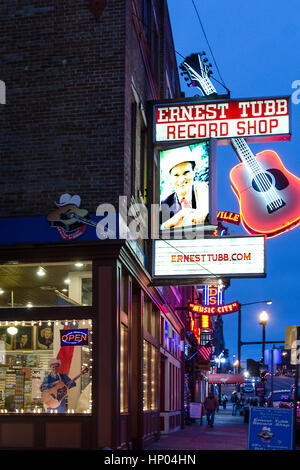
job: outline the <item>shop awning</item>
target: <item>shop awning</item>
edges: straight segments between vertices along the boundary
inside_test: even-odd
[[[209,374],[208,377],[208,381],[209,383],[220,384],[229,384],[244,383],[244,375],[242,374]]]

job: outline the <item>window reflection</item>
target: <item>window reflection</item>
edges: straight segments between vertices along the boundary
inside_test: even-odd
[[[60,306],[87,306],[92,305],[92,263],[89,261],[81,262],[61,262],[57,263],[23,264],[8,264],[0,266],[0,308],[12,308],[25,307],[29,309],[33,307]]]

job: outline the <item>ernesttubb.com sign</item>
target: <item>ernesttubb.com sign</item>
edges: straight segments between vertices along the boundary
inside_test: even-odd
[[[264,236],[242,236],[240,237],[215,237],[207,239],[155,240],[154,243],[153,263],[154,267],[153,273],[154,277],[166,277],[170,278],[193,277],[204,277],[221,276],[238,277],[265,276],[265,240]]]

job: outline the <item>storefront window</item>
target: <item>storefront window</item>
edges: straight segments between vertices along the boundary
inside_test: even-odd
[[[25,264],[8,264],[0,266],[0,308],[36,307],[59,306],[77,306],[92,305],[92,264],[89,260],[82,262],[69,262],[47,263],[33,264],[29,263]]]
[[[151,410],[154,410],[158,408],[158,352],[157,348],[152,345],[151,346]]]
[[[144,340],[143,345],[143,350],[144,354],[143,363],[143,407],[144,411],[154,410],[158,408],[158,351],[156,347],[152,345],[148,342]]]
[[[144,340],[143,343],[143,410],[146,411],[150,409],[150,402],[149,385],[150,381],[149,372],[149,367],[150,361],[149,359],[150,343]]]
[[[92,411],[91,407],[92,339],[92,320],[58,320],[56,321],[28,321],[16,322],[0,321],[0,413],[41,413],[88,414]]]
[[[121,324],[121,343],[120,366],[120,412],[128,412],[128,329],[125,325]]]

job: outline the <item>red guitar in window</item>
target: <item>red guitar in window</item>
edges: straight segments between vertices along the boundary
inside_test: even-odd
[[[232,188],[239,200],[241,220],[244,227],[250,234],[265,234],[269,239],[291,229],[300,224],[300,179],[291,173],[285,168],[276,152],[271,150],[265,150],[254,156],[244,138],[231,138],[231,143],[241,163],[234,167],[230,173],[230,177]],[[211,73],[210,65],[206,65],[207,59],[202,59],[203,54],[193,54],[185,59],[180,67],[183,74],[188,76],[192,85],[198,87],[204,95],[218,94],[209,77]]]

